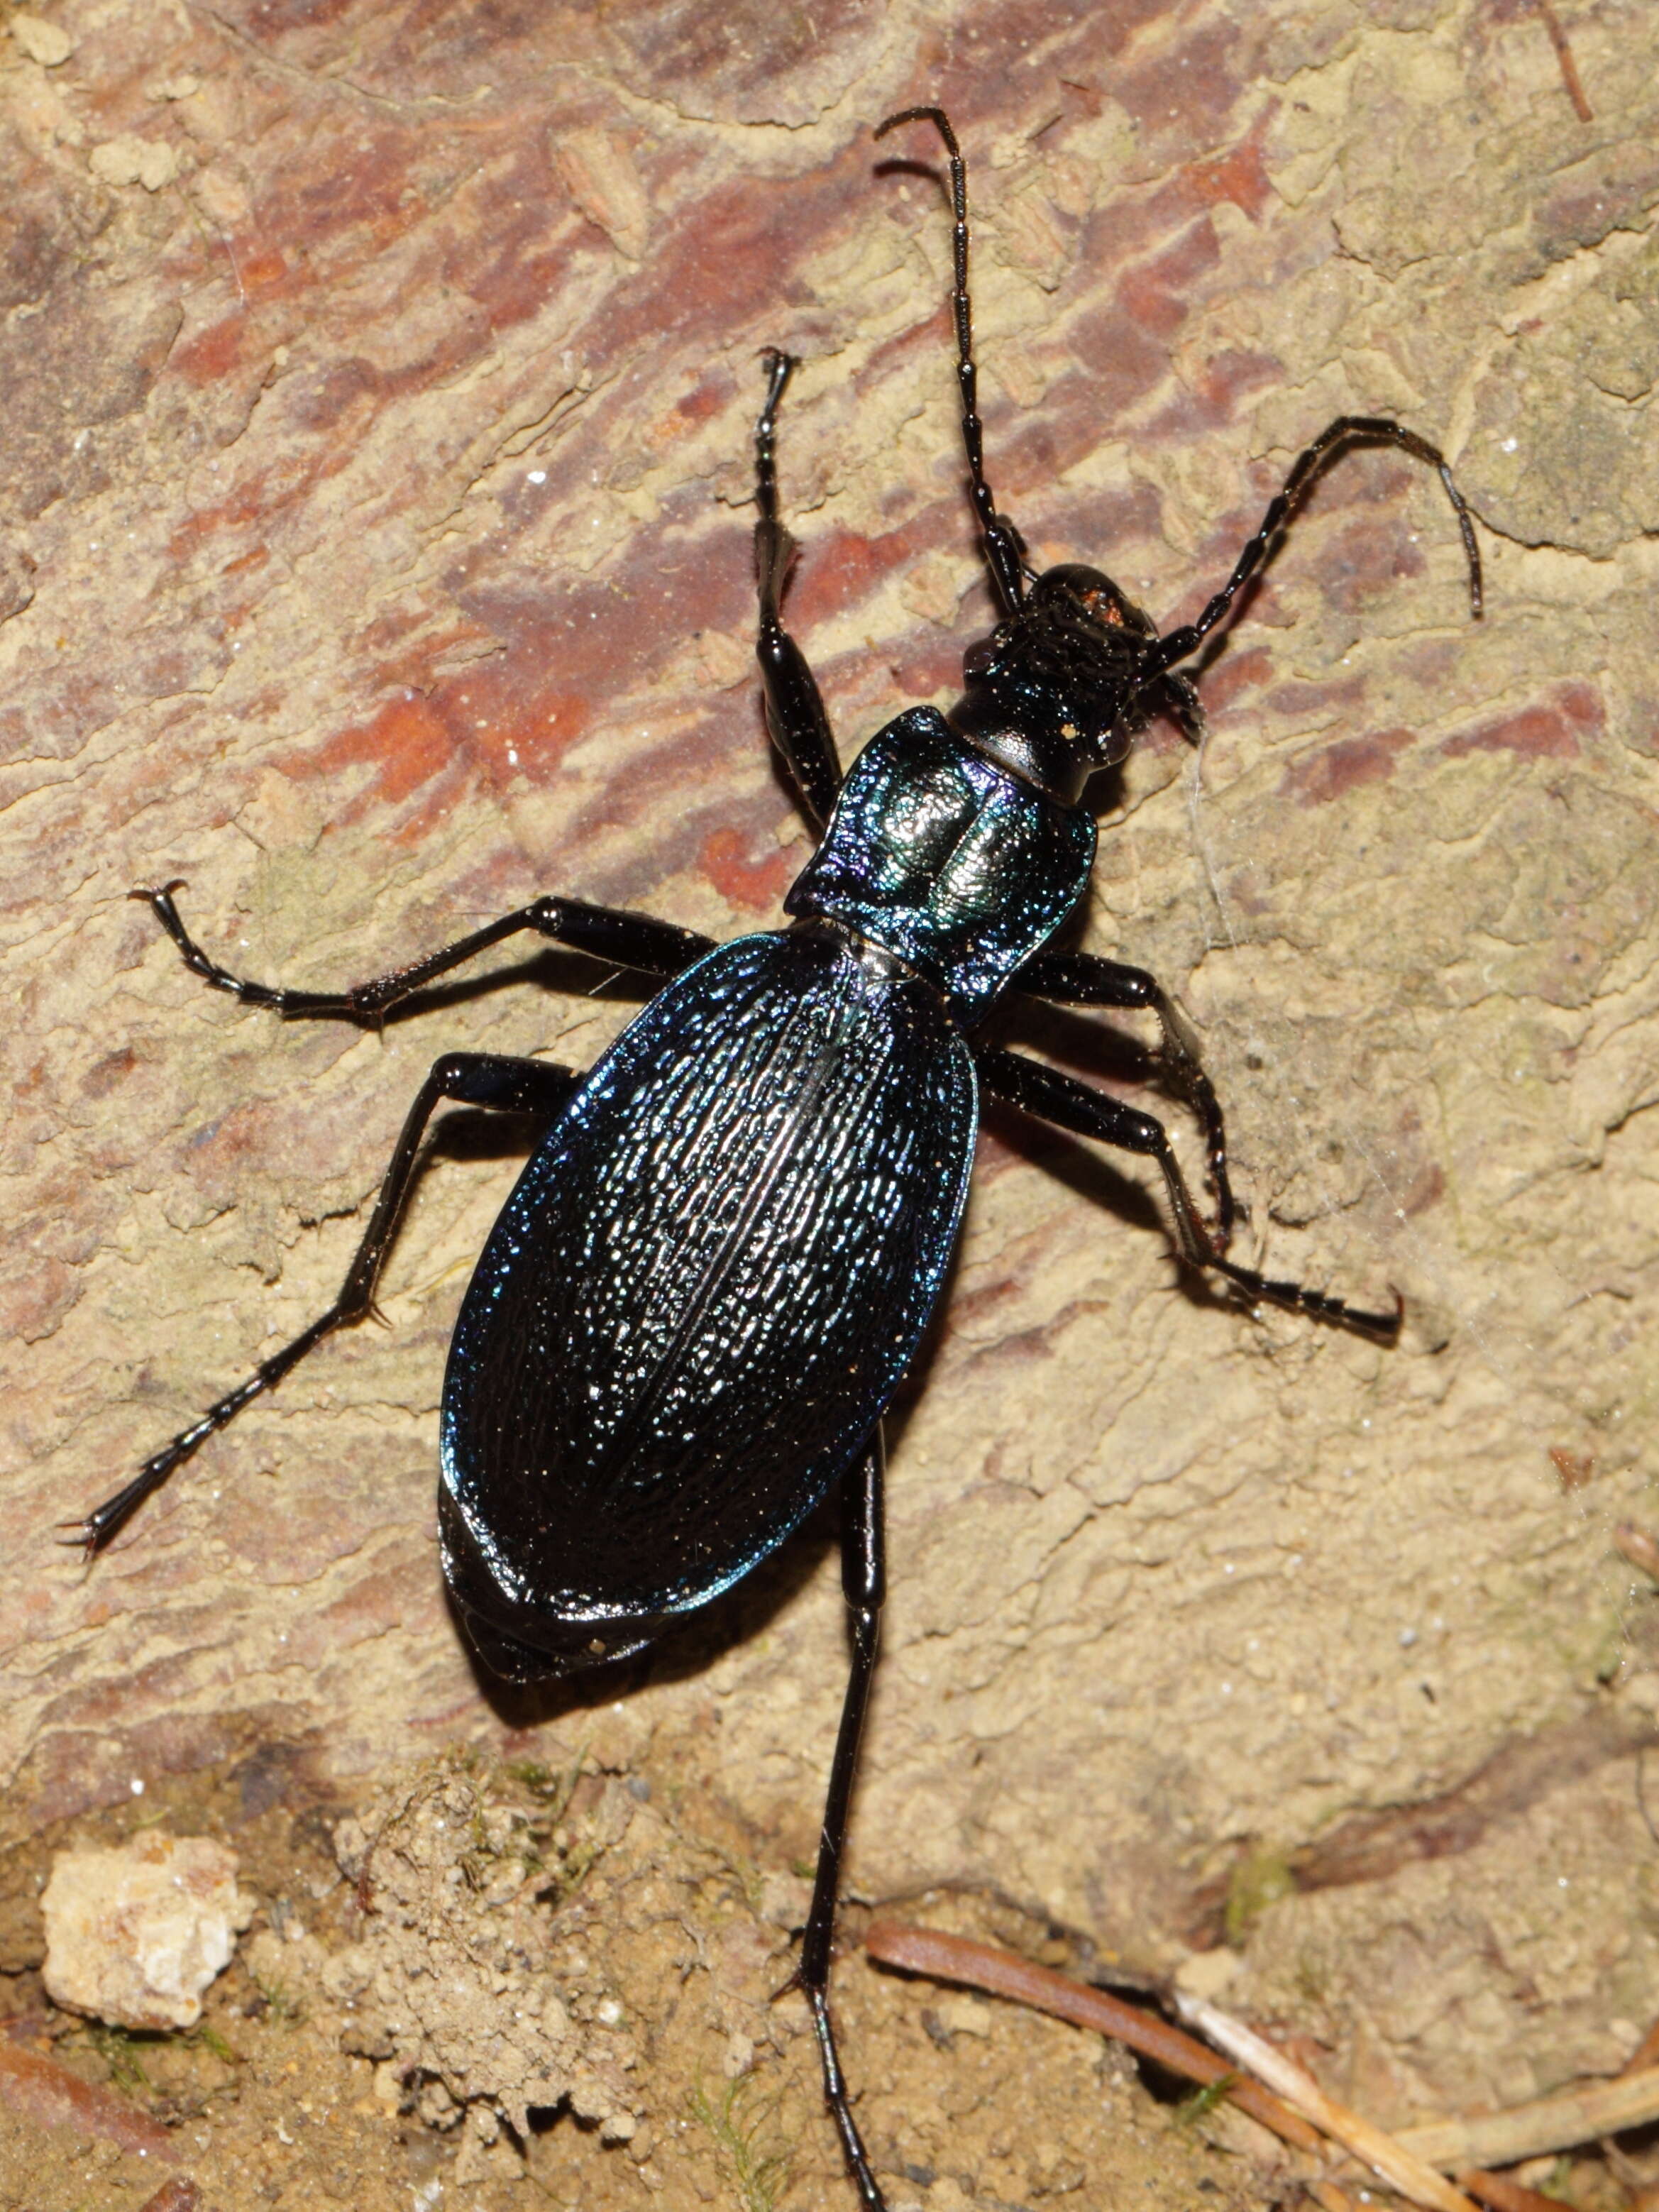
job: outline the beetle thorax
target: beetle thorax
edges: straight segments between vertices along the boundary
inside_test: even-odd
[[[1069,913],[1086,888],[1096,844],[1093,816],[993,757],[993,749],[955,732],[935,708],[908,709],[871,740],[846,777],[822,842],[785,900],[786,911],[800,921],[827,920],[891,955],[934,985],[963,1026],[975,1022]]]

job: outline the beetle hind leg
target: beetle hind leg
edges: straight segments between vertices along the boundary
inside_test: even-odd
[[[826,2099],[866,2212],[885,2212],[885,2203],[854,2116],[829,2008],[828,1986],[838,1887],[860,1745],[872,1680],[884,1590],[884,1442],[878,1427],[864,1455],[845,1478],[842,1503],[842,1582],[851,1617],[853,1657],[830,1772],[811,1904],[804,1936],[800,1964],[792,1985],[800,1988],[809,2007],[822,2060]]]

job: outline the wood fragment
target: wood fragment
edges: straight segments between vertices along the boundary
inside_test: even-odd
[[[1638,2073],[1628,2073],[1488,2115],[1466,2119],[1450,2119],[1401,2130],[1395,2139],[1425,2162],[1450,2172],[1464,2166],[1501,2167],[1532,2157],[1565,2149],[1659,2119],[1659,2067],[1650,2066]]]
[[[1586,1486],[1594,1476],[1596,1462],[1593,1454],[1576,1453],[1564,1447],[1551,1447],[1547,1455],[1555,1468],[1564,1494],[1571,1494]]]
[[[1322,2209],[1322,2212],[1356,2212],[1353,2203],[1347,2193],[1328,2180],[1316,2179],[1307,2181],[1304,2185],[1309,2195]]]
[[[1492,2208],[1492,2212],[1559,2212],[1561,2200],[1542,2195],[1506,2176],[1474,2168],[1461,2169],[1455,2177],[1459,2185]]]
[[[84,2081],[52,2057],[0,2037],[0,2100],[42,2127],[95,2136],[115,2143],[123,2150],[142,2153],[172,2162],[178,2154],[171,2134],[142,2109],[112,2090]]]
[[[1442,2212],[1477,2212],[1471,2200],[1422,2158],[1406,2148],[1402,2138],[1392,2136],[1325,2095],[1310,2076],[1261,2036],[1210,2002],[1176,1993],[1176,2003],[1183,2016],[1217,2045],[1352,2153],[1410,2202]]]
[[[1659,1582],[1659,1542],[1647,1531],[1631,1522],[1622,1522],[1614,1528],[1613,1536],[1614,1547],[1631,1563]]]
[[[1584,92],[1567,37],[1548,0],[1533,0],[1535,9],[1544,26],[1556,55],[1564,84],[1579,121],[1588,123],[1594,120],[1594,112]]]
[[[139,2212],[198,2212],[203,2202],[200,2190],[193,2180],[184,2177],[176,2177],[168,2180],[145,2202]]]
[[[1170,2024],[1097,1988],[973,1939],[905,1923],[878,1921],[866,1933],[865,1949],[878,1962],[936,1979],[969,1986],[1006,1997],[1111,2037],[1184,2078],[1206,2086],[1225,2081],[1227,2095],[1248,2115],[1300,2149],[1319,2154],[1327,2148],[1318,2134],[1270,2091],[1237,2075],[1227,2061]]]
[[[1627,2076],[1659,2065],[1659,2021],[1656,2021],[1620,2071],[1621,2076]]]

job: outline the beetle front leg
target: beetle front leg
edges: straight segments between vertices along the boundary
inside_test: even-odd
[[[374,1295],[386,1255],[407,1203],[421,1142],[432,1112],[444,1099],[501,1111],[554,1115],[583,1079],[578,1073],[552,1064],[491,1054],[457,1052],[441,1057],[430,1070],[404,1121],[369,1224],[336,1299],[325,1312],[147,1462],[133,1479],[71,1528],[64,1540],[94,1554],[106,1546],[129,1518],[209,1437],[223,1427],[253,1399],[276,1386],[294,1366],[335,1329],[357,1322],[373,1310]]]
[[[753,540],[760,615],[756,651],[762,674],[769,730],[808,813],[819,829],[828,822],[842,779],[840,763],[822,696],[803,652],[781,623],[781,599],[796,552],[795,543],[778,514],[775,451],[776,408],[797,362],[775,349],[766,354],[769,387],[756,432],[757,520]]]
[[[658,920],[581,901],[546,896],[403,968],[337,993],[319,993],[274,987],[235,975],[208,956],[186,931],[173,900],[176,881],[161,887],[136,889],[128,896],[146,902],[192,972],[246,1004],[271,1009],[284,1018],[335,1018],[375,1024],[391,1008],[427,983],[515,933],[529,931],[628,969],[673,977],[714,946],[714,939]]]
[[[1208,1237],[1218,1252],[1225,1252],[1238,1211],[1227,1174],[1225,1130],[1218,1100],[1200,1060],[1197,1041],[1187,1022],[1154,977],[1146,970],[1087,953],[1051,952],[1036,955],[1015,974],[1014,988],[1028,994],[1058,1003],[1153,1012],[1159,1022],[1163,1042],[1157,1065],[1200,1120],[1205,1132],[1206,1176],[1216,1202],[1216,1220]]]
[[[853,1631],[853,1658],[830,1772],[812,1899],[804,1937],[800,1965],[794,1981],[807,1999],[820,2051],[827,2102],[836,2124],[846,2157],[866,2212],[884,2212],[884,2202],[852,2112],[828,2005],[828,1985],[841,1868],[860,1746],[873,1674],[884,1590],[884,1440],[878,1426],[867,1450],[846,1477],[842,1498],[842,1581]]]
[[[975,1055],[985,1088],[1023,1110],[1067,1131],[1154,1158],[1162,1172],[1175,1218],[1177,1248],[1183,1260],[1196,1269],[1217,1271],[1254,1299],[1260,1298],[1391,1343],[1398,1334],[1404,1306],[1397,1294],[1393,1313],[1370,1312],[1288,1279],[1273,1279],[1228,1260],[1202,1220],[1172,1150],[1168,1133],[1157,1120],[1022,1054],[986,1048]]]

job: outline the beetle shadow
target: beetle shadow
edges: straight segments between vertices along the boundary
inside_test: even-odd
[[[1095,1210],[1114,1217],[1122,1224],[1169,1239],[1162,1215],[1150,1192],[1131,1176],[1116,1169],[1089,1146],[1087,1140],[1038,1121],[1000,1101],[987,1101],[984,1125],[1010,1152],[1042,1170]]]

